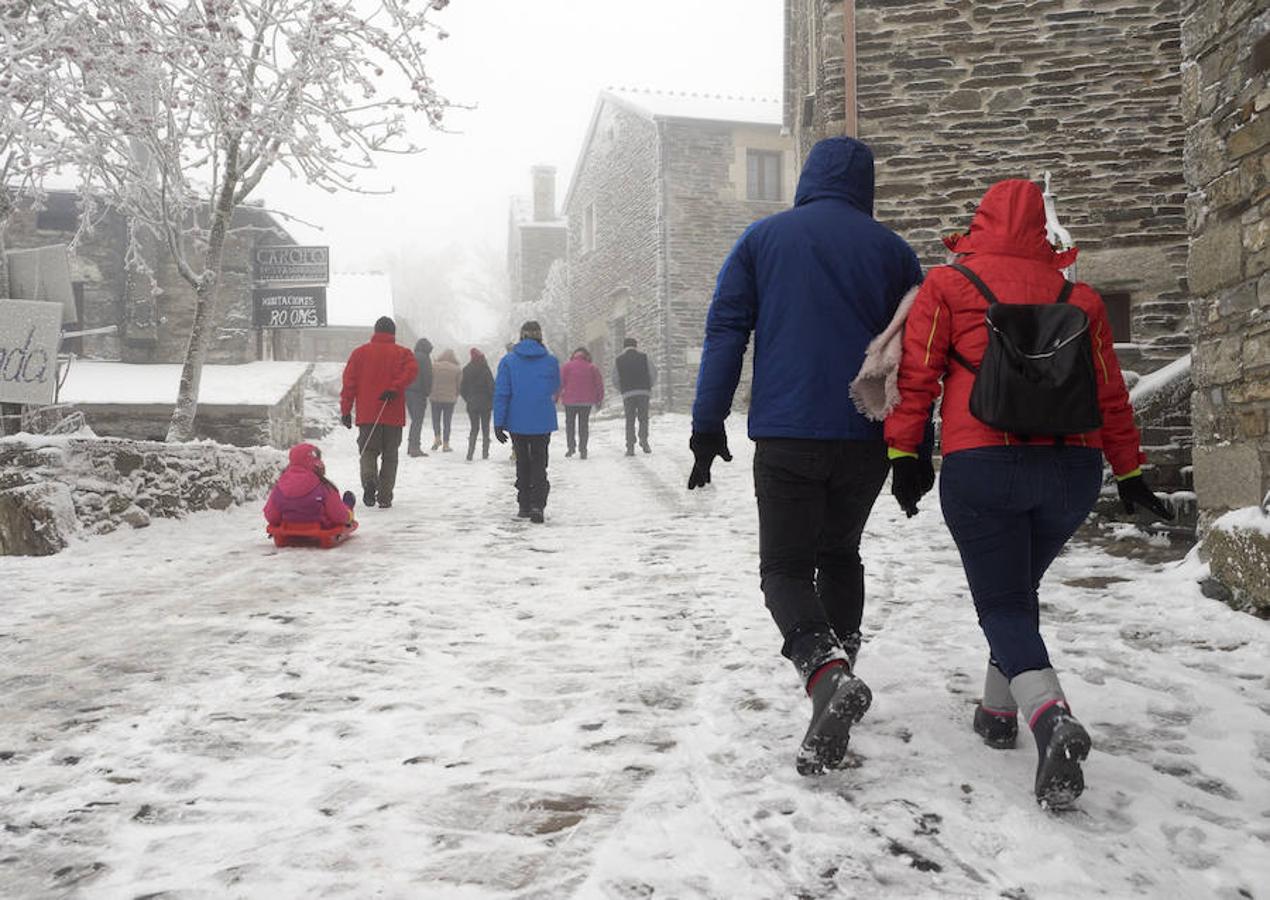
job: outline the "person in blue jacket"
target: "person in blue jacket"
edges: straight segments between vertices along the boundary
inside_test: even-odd
[[[902,239],[873,219],[874,159],[868,145],[849,137],[832,137],[813,146],[802,171],[793,208],[758,221],[745,230],[721,268],[708,316],[693,412],[691,447],[695,460],[688,489],[709,484],[714,457],[731,461],[724,426],[742,370],[742,359],[752,332],[755,346],[748,436],[755,441],[754,478],[759,513],[761,585],[766,604],[783,636],[783,654],[793,662],[813,703],[812,719],[797,756],[798,771],[806,775],[842,765],[851,729],[871,704],[871,691],[854,673],[864,601],[864,573],[859,550],[864,525],[887,475],[888,462],[881,424],[862,417],[849,397],[849,386],[861,366],[868,343],[889,324],[904,294],[923,278],[916,254]]]
[[[560,388],[560,368],[557,360],[542,344],[542,331],[538,322],[530,320],[521,325],[519,342],[500,361],[495,382],[493,418],[496,439],[501,443],[507,443],[509,431],[515,455],[519,516],[541,525],[550,487],[547,475],[550,434],[558,429],[555,398]]]

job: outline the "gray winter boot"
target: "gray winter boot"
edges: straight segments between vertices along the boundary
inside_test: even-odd
[[[1018,731],[1018,710],[1007,678],[993,662],[989,661],[985,678],[982,701],[976,707],[973,720],[973,729],[988,746],[997,749],[1011,749],[1016,746]]]
[[[1045,809],[1062,809],[1068,807],[1085,790],[1081,762],[1086,759],[1091,749],[1091,740],[1088,733],[1072,714],[1052,668],[1020,673],[1011,682],[1011,690],[1032,730],[1038,752],[1038,764],[1034,786],[1037,802]]]

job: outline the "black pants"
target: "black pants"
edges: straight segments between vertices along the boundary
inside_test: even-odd
[[[565,405],[567,449],[571,453],[578,449],[586,454],[589,436],[589,418],[592,407],[588,404],[583,405]]]
[[[408,451],[421,451],[420,439],[428,401],[426,395],[418,393],[406,392],[405,399],[410,421],[408,439]]]
[[[628,450],[634,447],[636,440],[636,425],[638,421],[638,439],[642,447],[648,444],[649,432],[649,413],[650,397],[646,395],[623,397],[626,423],[626,443]]]
[[[434,435],[434,439],[448,445],[450,440],[452,420],[455,407],[455,402],[444,402],[432,401],[432,420]]]
[[[840,642],[850,642],[860,630],[864,601],[864,572],[859,550],[863,528],[889,471],[885,443],[878,441],[759,439],[754,458],[754,476],[759,515],[761,585],[768,608],[784,638],[783,653],[802,669],[816,666],[813,657]]]
[[[492,413],[490,410],[474,411],[469,408],[468,413],[470,425],[468,456],[471,457],[475,449],[478,436],[482,439],[482,444],[484,451],[488,451],[490,440],[490,426]]]
[[[516,484],[518,503],[522,509],[545,509],[550,488],[547,472],[549,460],[549,450],[550,434],[532,435],[512,434],[511,438],[515,454],[516,472]]]
[[[398,453],[404,429],[400,426],[386,426],[381,424],[376,426],[360,424],[357,444],[360,454],[360,472],[363,490],[375,489],[379,500],[391,503],[398,469]]]

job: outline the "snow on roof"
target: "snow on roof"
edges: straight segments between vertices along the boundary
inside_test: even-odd
[[[780,126],[783,121],[783,105],[778,99],[758,97],[739,97],[730,95],[617,87],[601,91],[601,97],[620,103],[647,117],[657,119],[687,119],[758,124]]]
[[[380,272],[337,272],[331,274],[327,290],[327,325],[333,327],[359,327],[370,329],[381,316],[394,316],[394,306],[391,280],[388,274]]]
[[[182,366],[178,364],[134,364],[76,359],[70,366],[66,381],[59,394],[59,402],[88,405],[175,404]],[[207,365],[203,368],[199,399],[201,405],[272,406],[280,402],[308,370],[310,364],[302,362],[271,362],[259,361],[238,365]]]

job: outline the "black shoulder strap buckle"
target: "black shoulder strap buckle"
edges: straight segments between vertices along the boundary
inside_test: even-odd
[[[996,305],[999,301],[993,293],[978,275],[973,271],[964,265],[959,263],[954,263],[949,266],[959,272],[971,282],[990,305]]]

